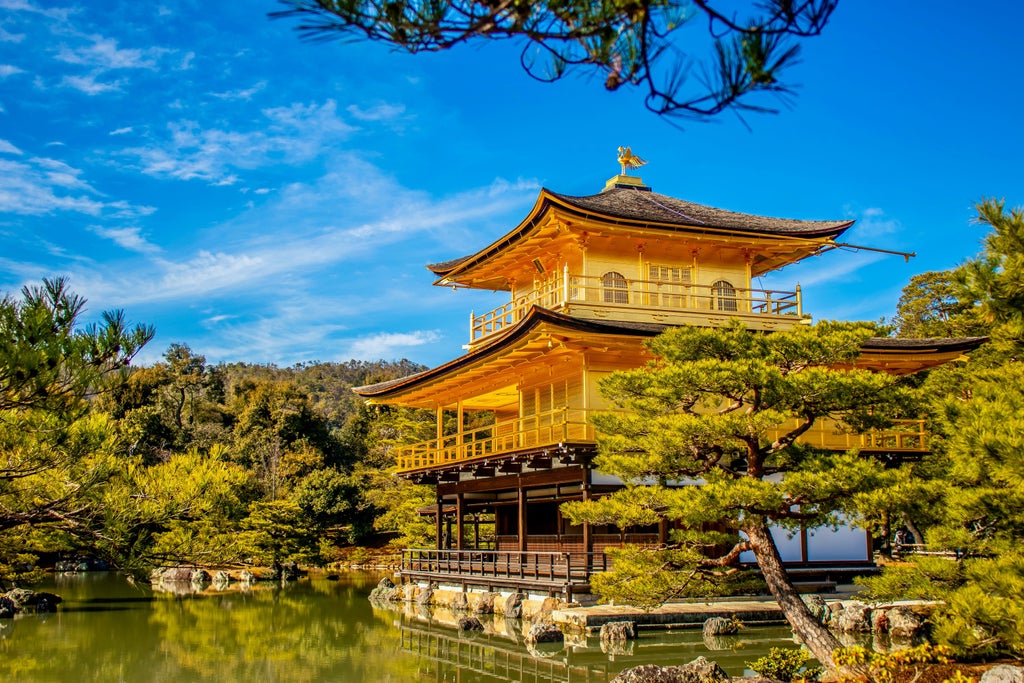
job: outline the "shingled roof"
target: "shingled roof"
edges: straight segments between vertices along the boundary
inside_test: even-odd
[[[653,337],[671,326],[659,323],[619,321],[606,321],[582,319],[534,306],[523,319],[505,333],[496,336],[494,340],[440,366],[403,377],[375,384],[352,388],[354,392],[366,398],[382,398],[399,391],[456,371],[475,361],[498,353],[523,337],[540,324],[546,322],[567,330],[601,334]],[[943,338],[893,338],[873,337],[862,342],[861,348],[866,351],[945,352],[965,352],[975,349],[989,339],[987,337]]]
[[[582,211],[595,212],[625,219],[670,224],[716,228],[756,233],[800,236],[805,237],[837,236],[853,224],[854,220],[834,221],[820,221],[774,218],[725,210],[679,199],[649,191],[627,188],[614,188],[594,195],[580,197],[551,193],[563,202]]]
[[[679,199],[645,189],[614,187],[598,194],[586,196],[573,196],[542,189],[538,201],[529,217],[514,230],[481,251],[456,259],[427,265],[428,269],[440,276],[446,275],[467,262],[502,249],[520,240],[533,229],[549,207],[556,206],[568,213],[591,218],[605,218],[624,226],[639,226],[672,230],[684,229],[688,231],[736,231],[759,235],[808,238],[836,238],[854,224],[853,220],[823,221],[774,218],[725,210]]]

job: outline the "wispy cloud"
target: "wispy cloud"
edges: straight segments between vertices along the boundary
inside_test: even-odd
[[[0,77],[5,79],[13,75],[26,72],[24,70],[16,66],[8,64],[0,64]]]
[[[0,139],[0,153],[9,154],[22,155],[22,151],[6,140]]]
[[[77,90],[91,96],[97,95],[110,92],[121,92],[124,84],[123,81],[117,80],[105,83],[97,80],[98,76],[90,74],[83,76],[75,76],[69,75],[62,78],[60,82],[63,86]]]
[[[390,121],[404,116],[407,108],[403,105],[397,105],[385,103],[381,103],[370,107],[364,108],[354,104],[350,105],[345,109],[356,119],[362,121]]]
[[[156,69],[158,57],[169,52],[165,49],[154,47],[144,49],[128,48],[119,48],[116,40],[100,36],[91,36],[89,43],[75,47],[64,45],[57,52],[56,59],[65,63],[89,67],[102,71],[121,69]]]
[[[128,250],[145,254],[153,254],[160,251],[160,247],[146,240],[139,227],[111,228],[100,226],[90,226],[90,230],[101,237],[111,240],[120,246]]]
[[[109,134],[111,136],[115,136],[127,134],[133,132],[133,127],[123,127],[110,131]]]
[[[0,211],[24,215],[40,215],[63,211],[76,212],[94,216],[100,215],[106,205],[93,197],[94,191],[79,178],[80,171],[58,161],[47,159],[34,159],[24,162],[0,159]]]
[[[246,89],[240,89],[217,93],[212,93],[213,97],[226,100],[238,100],[247,101],[251,100],[253,96],[265,89],[267,85],[267,81],[260,81],[251,87]]]
[[[355,129],[337,116],[336,103],[330,100],[322,104],[300,104],[263,110],[264,121],[249,130],[239,131],[205,127],[196,121],[184,120],[173,123],[167,128],[169,136],[147,147],[125,149],[123,154],[137,158],[143,172],[148,175],[186,180],[200,180],[216,185],[234,184],[238,179],[237,170],[258,168],[281,163],[292,164],[312,159],[332,144],[346,137]]]
[[[428,344],[436,343],[441,340],[442,336],[438,330],[417,330],[419,331],[397,333],[391,332],[384,332],[358,339],[351,344],[344,355],[357,360],[391,360],[408,355],[410,349]]]

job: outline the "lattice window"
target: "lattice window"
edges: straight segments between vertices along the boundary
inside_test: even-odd
[[[651,296],[651,305],[675,308],[685,308],[689,306],[689,286],[692,282],[692,270],[688,267],[672,266],[653,264],[648,264],[648,277]]]
[[[628,288],[628,283],[625,277],[619,272],[611,271],[604,274],[601,279],[602,281],[604,303],[627,304],[629,299]]]
[[[713,302],[717,310],[733,312],[738,310],[735,287],[727,281],[723,280],[718,280],[712,286]]]

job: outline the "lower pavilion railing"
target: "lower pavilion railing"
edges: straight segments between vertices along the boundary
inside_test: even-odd
[[[596,436],[587,418],[596,411],[564,408],[544,413],[497,422],[491,425],[397,448],[399,470],[409,470],[455,463],[469,459],[500,455],[530,448],[552,446],[562,443],[594,442]],[[927,451],[928,446],[924,420],[899,420],[888,429],[859,434],[851,433],[833,420],[821,420],[799,438],[799,442],[831,450],[860,449],[867,452],[891,452],[922,453]],[[768,431],[768,438],[777,438],[782,430]]]
[[[587,584],[592,573],[606,571],[609,567],[609,557],[602,552],[548,552],[526,551],[406,549],[402,553],[401,572],[406,576],[428,575],[435,580],[465,581],[509,585],[532,585],[552,587]]]

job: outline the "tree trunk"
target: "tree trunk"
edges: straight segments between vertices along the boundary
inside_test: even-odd
[[[751,543],[756,560],[771,593],[776,600],[796,635],[827,671],[834,671],[836,667],[832,660],[832,652],[841,646],[835,637],[812,614],[793,585],[784,567],[776,545],[765,519],[760,517],[754,517],[742,528]]]
[[[903,516],[903,520],[904,524],[913,537],[915,545],[925,545],[924,536],[914,523],[912,519],[908,514],[904,513]]]

